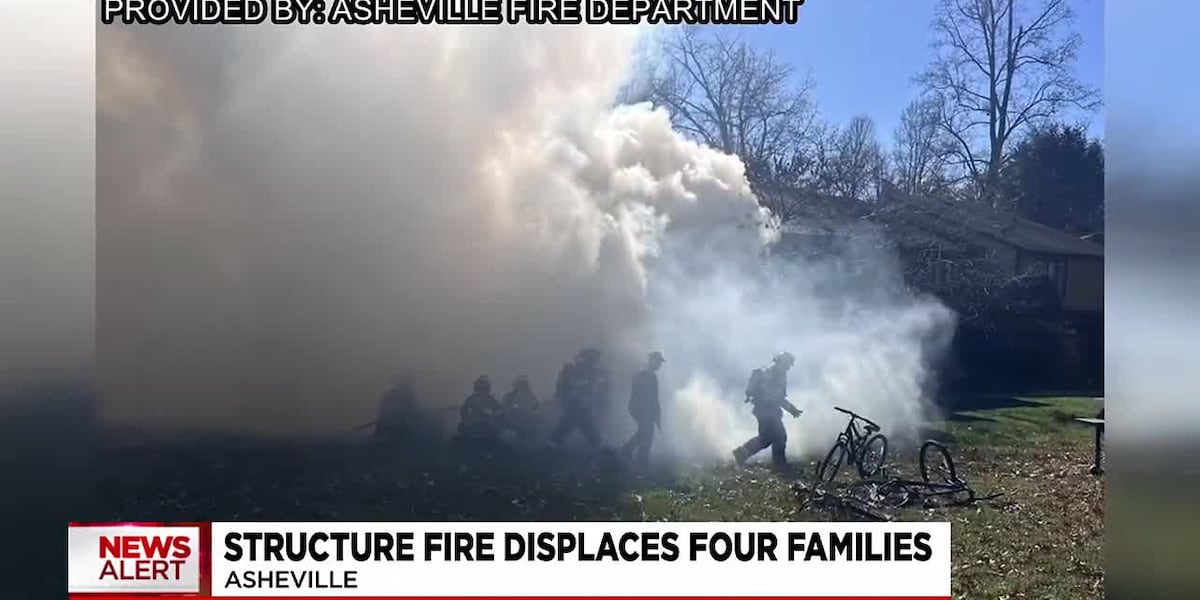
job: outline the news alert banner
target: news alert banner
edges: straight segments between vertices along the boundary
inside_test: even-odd
[[[68,592],[71,599],[145,600],[196,597],[248,598],[433,598],[676,599],[693,598],[768,599],[949,599],[951,587],[950,523],[214,523],[71,523],[68,529]]]

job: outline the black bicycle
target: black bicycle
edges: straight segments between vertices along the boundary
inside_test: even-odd
[[[841,407],[834,409],[850,416],[846,429],[840,433],[837,440],[823,461],[818,465],[817,474],[818,480],[828,482],[835,479],[844,462],[850,461],[854,463],[860,476],[864,478],[872,477],[882,469],[887,455],[888,439],[880,431],[880,426],[869,419]],[[863,425],[859,427],[860,420]]]
[[[921,476],[925,483],[954,486],[961,485],[962,481],[957,475],[954,463],[950,453],[946,446],[934,440],[928,440],[921,447],[919,459]]]
[[[981,497],[958,476],[952,457],[947,447],[935,440],[927,440],[920,449],[920,466],[922,481],[895,479],[883,481],[860,481],[857,485],[861,488],[851,493],[873,505],[881,504],[897,508],[919,503],[926,508],[941,506],[961,506],[994,499],[1003,495],[999,492]]]
[[[836,519],[840,521],[877,521],[882,522],[894,520],[892,516],[881,510],[870,501],[854,493],[831,493],[821,489],[815,489],[810,497],[814,505],[831,511]]]

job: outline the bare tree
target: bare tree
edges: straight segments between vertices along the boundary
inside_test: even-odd
[[[819,147],[819,171],[824,190],[837,196],[863,200],[867,199],[875,189],[883,175],[884,155],[877,138],[874,123],[868,116],[857,116],[845,127],[825,137]]]
[[[939,119],[940,113],[936,100],[925,97],[914,100],[902,112],[900,122],[895,131],[891,156],[894,182],[905,194],[930,195],[942,192],[949,183],[946,171],[946,163],[954,148],[950,140],[942,130]]]
[[[1071,71],[1080,43],[1080,36],[1070,28],[1074,17],[1067,0],[940,0],[932,26],[935,34],[934,55],[927,70],[918,78],[939,102],[939,124],[954,142],[954,164],[968,174],[982,195],[991,199],[1001,169],[1009,158],[1009,143],[1016,132],[1054,116],[1071,106],[1093,111],[1099,104],[1097,91],[1080,83]]]
[[[810,99],[811,79],[797,77],[791,66],[778,60],[772,53],[755,50],[739,38],[717,33],[704,33],[695,27],[685,27],[664,41],[658,64],[645,89],[643,98],[667,109],[675,127],[705,144],[740,157],[747,165],[752,179],[770,177],[779,172],[783,176],[796,176],[805,169],[806,157],[800,156],[807,147],[806,141],[819,129],[815,107]]]
[[[884,228],[900,256],[906,281],[916,288],[935,295],[958,313],[960,323],[972,323],[989,328],[988,319],[998,313],[1035,309],[1053,302],[1054,295],[1046,296],[1044,266],[1033,263],[1014,268],[1006,264],[989,243],[980,243],[995,226],[996,217],[990,210],[973,203],[956,202],[949,199],[908,194],[893,187],[887,191],[889,198],[875,206],[867,218]]]
[[[760,205],[770,211],[776,222],[781,225],[797,221],[803,217],[803,197],[798,194],[796,187],[773,179],[763,179],[754,185],[754,191]]]

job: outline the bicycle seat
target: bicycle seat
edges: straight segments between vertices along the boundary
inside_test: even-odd
[[[852,417],[858,417],[854,413],[846,409],[839,407],[834,407],[835,410],[846,414]]]

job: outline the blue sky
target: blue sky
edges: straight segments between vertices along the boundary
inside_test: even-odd
[[[834,123],[845,124],[855,115],[864,114],[874,119],[882,142],[888,146],[902,110],[919,91],[911,78],[927,63],[931,38],[929,27],[938,0],[809,0],[801,9],[800,22],[793,26],[767,26],[747,28],[746,39],[761,47],[770,48],[800,71],[810,70],[816,82],[815,96],[823,114]],[[1080,80],[1103,90],[1104,66],[1104,0],[1071,0],[1076,17],[1074,25],[1083,39],[1076,70]],[[1103,114],[1099,113],[1090,119],[1090,133],[1102,138],[1104,130]]]

